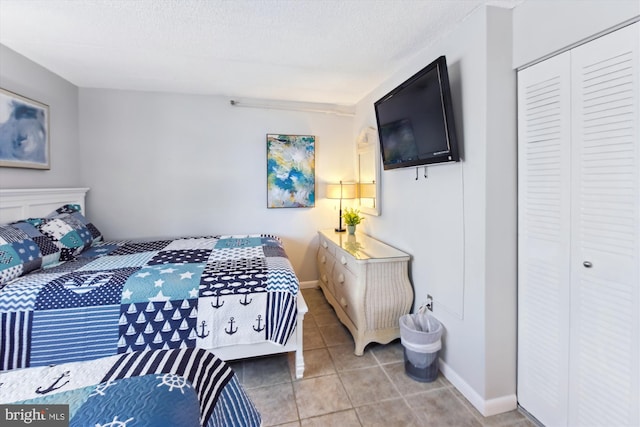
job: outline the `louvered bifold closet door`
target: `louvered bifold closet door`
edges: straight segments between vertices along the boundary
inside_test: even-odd
[[[569,423],[576,426],[640,426],[640,371],[639,345],[640,331],[639,248],[639,177],[640,65],[639,58],[640,24],[634,24],[572,50],[572,260],[570,378]]]
[[[570,55],[565,53],[518,72],[518,197],[519,209],[518,330],[518,403],[547,426],[567,425],[569,344],[570,236]]]

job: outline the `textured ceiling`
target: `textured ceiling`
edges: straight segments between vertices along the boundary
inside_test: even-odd
[[[229,96],[343,104],[354,104],[389,76],[416,52],[448,32],[483,3],[513,8],[521,0],[142,0],[0,0],[0,43],[8,47],[81,87],[225,95]]]

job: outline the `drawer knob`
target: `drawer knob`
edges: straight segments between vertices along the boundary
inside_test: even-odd
[[[343,307],[347,307],[347,302],[344,297],[341,297],[340,302]]]
[[[343,255],[341,258],[341,263],[344,265],[346,265],[347,261],[345,257]]]
[[[338,277],[338,281],[343,284],[345,279],[344,274],[340,273]]]
[[[322,281],[326,283],[327,283],[328,279],[326,275],[326,274],[322,276]]]
[[[321,263],[325,264],[326,262],[326,256],[323,255],[321,258]]]
[[[326,241],[323,241],[322,244],[323,247],[326,248],[328,247],[328,245]]]

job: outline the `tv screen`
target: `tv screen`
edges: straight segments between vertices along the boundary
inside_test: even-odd
[[[374,104],[384,169],[390,169],[455,161],[459,160],[457,141],[453,117],[447,67],[445,56],[441,56],[379,100]]]

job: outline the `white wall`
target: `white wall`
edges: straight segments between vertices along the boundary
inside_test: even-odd
[[[434,297],[434,313],[446,327],[442,356],[445,374],[481,412],[488,415],[516,408],[516,348],[516,187],[515,74],[511,67],[511,10],[483,7],[470,16],[456,29],[419,53],[403,69],[361,101],[357,107],[356,128],[375,123],[373,102],[439,56],[447,55],[457,129],[463,155],[463,162],[428,167],[428,179],[422,178],[423,168],[419,169],[420,179],[415,181],[416,168],[386,171],[382,175],[382,217],[369,217],[364,227],[368,233],[412,255],[411,271],[417,306],[424,302],[428,293]]]
[[[79,163],[78,141],[78,89],[74,85],[5,46],[0,44],[0,87],[49,106],[50,121],[49,125],[50,141],[50,170],[42,170],[0,167],[0,188],[58,187],[82,186]]]
[[[547,56],[561,51],[574,44],[578,43],[640,16],[640,0],[528,0],[514,9],[513,24],[514,29],[513,40],[513,68],[518,68]]]
[[[354,136],[351,117],[326,114],[232,107],[225,97],[90,89],[80,90],[80,135],[83,184],[91,188],[87,201],[91,218],[108,238],[139,238],[227,233],[272,233],[282,237],[295,270],[301,281],[317,280],[315,254],[317,228],[334,227],[338,215],[333,203],[324,198],[324,183],[341,179],[352,179]],[[311,134],[316,136],[316,208],[266,209],[266,133]]]

